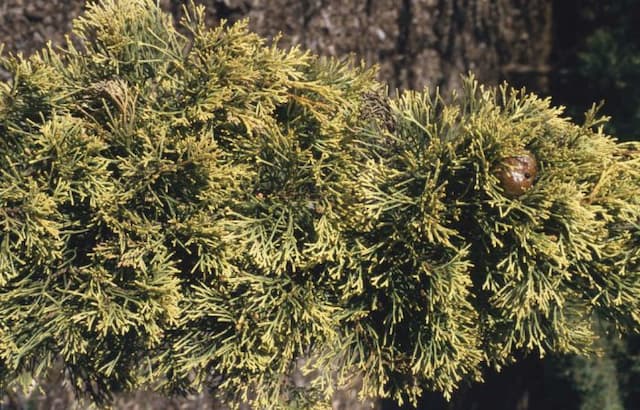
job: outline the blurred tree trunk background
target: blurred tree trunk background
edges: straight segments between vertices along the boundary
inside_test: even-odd
[[[568,105],[568,113],[579,120],[582,112],[595,101],[606,99],[605,113],[615,115],[608,130],[630,140],[640,127],[640,0],[620,0],[605,2],[594,0],[232,0],[197,0],[207,6],[208,19],[213,26],[223,19],[232,22],[248,17],[253,30],[271,39],[281,33],[280,46],[298,45],[321,55],[342,57],[351,54],[369,64],[379,65],[379,79],[389,85],[390,91],[439,87],[444,90],[456,89],[463,74],[472,71],[483,84],[496,84],[505,80],[516,86],[524,86],[540,95],[553,95],[554,103]],[[499,373],[487,371],[485,384],[463,386],[450,403],[438,396],[426,394],[420,407],[435,410],[543,410],[604,410],[637,409],[640,398],[640,343],[637,337],[624,340],[602,337],[603,356],[597,359],[553,358],[541,359],[529,357]],[[31,53],[50,41],[58,45],[71,27],[71,20],[84,9],[84,0],[0,0],[0,42],[5,44],[4,52]],[[136,393],[116,399],[115,408],[205,409],[218,407],[207,395],[194,396],[188,400],[164,399],[154,394]],[[45,387],[46,393],[34,396],[28,408],[61,409],[73,408],[59,377],[52,378]],[[335,408],[348,410],[360,408],[348,391],[336,397]],[[0,409],[24,406],[29,398],[0,395]],[[162,7],[179,19],[184,1],[158,0]],[[385,409],[397,408],[391,403],[383,402],[376,405]],[[0,71],[0,80],[8,78]]]
[[[518,84],[528,84],[537,90],[546,91],[548,86],[548,67],[552,46],[552,2],[548,0],[369,0],[348,1],[339,0],[204,0],[211,25],[225,19],[231,22],[248,17],[252,30],[271,38],[282,32],[281,46],[297,44],[320,55],[337,56],[354,55],[380,67],[380,79],[389,84],[390,90],[439,86],[445,90],[459,85],[461,74],[473,71],[483,83],[494,84],[505,79]],[[6,51],[29,53],[42,47],[46,41],[61,42],[63,33],[70,29],[71,20],[83,10],[84,0],[3,0],[0,4],[0,41],[6,44]],[[184,1],[160,0],[162,7],[179,19]]]

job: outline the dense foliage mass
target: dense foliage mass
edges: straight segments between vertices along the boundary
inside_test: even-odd
[[[444,98],[427,90],[389,98],[370,70],[345,62],[322,59],[296,49],[281,50],[248,32],[244,23],[207,30],[200,7],[190,6],[179,29],[149,0],[107,0],[91,5],[64,49],[46,49],[31,58],[5,57],[1,62],[13,78],[0,86],[0,381],[5,389],[44,373],[59,361],[76,389],[102,401],[115,391],[148,386],[170,392],[209,388],[233,405],[247,400],[257,407],[327,407],[333,391],[360,376],[362,396],[415,400],[425,388],[450,395],[463,379],[479,379],[484,366],[500,367],[521,352],[590,352],[594,343],[593,316],[599,312],[623,330],[637,330],[640,322],[640,197],[640,146],[616,141],[602,132],[602,120],[590,111],[583,125],[575,125],[547,100],[506,87],[485,89],[469,77],[461,93]],[[536,162],[534,180],[520,190],[509,188],[511,166],[521,158]],[[310,372],[308,383],[299,383],[293,372]]]

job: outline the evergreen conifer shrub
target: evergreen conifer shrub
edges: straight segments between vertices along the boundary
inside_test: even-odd
[[[459,93],[444,97],[429,91],[406,91],[392,98],[375,78],[375,71],[346,62],[320,58],[298,49],[282,50],[247,31],[246,22],[209,29],[204,24],[204,8],[191,5],[177,29],[151,0],[105,0],[90,4],[63,48],[48,47],[32,57],[4,56],[0,63],[13,77],[0,88],[0,388],[12,388],[43,375],[58,362],[75,388],[102,403],[114,392],[149,387],[171,393],[209,389],[232,405],[247,401],[257,408],[326,408],[335,389],[349,385],[358,373],[361,397],[389,397],[413,403],[425,388],[450,395],[463,380],[480,380],[484,367],[499,368],[524,352],[593,352],[595,314],[609,318],[622,331],[638,331],[640,320],[640,146],[605,136],[594,108],[578,126],[547,100],[507,87],[485,88],[469,77]],[[308,383],[298,383],[293,372],[310,373]]]

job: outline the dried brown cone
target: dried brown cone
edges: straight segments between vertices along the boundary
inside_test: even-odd
[[[361,108],[360,117],[363,120],[373,120],[378,123],[380,127],[390,132],[395,131],[395,123],[396,121],[391,109],[387,96],[380,92],[368,92],[363,95],[363,103]]]
[[[503,158],[495,169],[495,176],[499,179],[504,195],[510,198],[515,198],[524,194],[533,186],[538,170],[537,162],[535,156],[529,150],[524,150],[517,155]]]

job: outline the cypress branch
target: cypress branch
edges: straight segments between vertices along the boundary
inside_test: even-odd
[[[407,91],[390,98],[371,70],[348,61],[323,59],[298,49],[282,50],[248,31],[246,22],[210,29],[204,26],[204,8],[190,4],[178,29],[151,0],[106,0],[89,5],[86,15],[77,20],[68,44],[56,50],[50,46],[32,57],[6,56],[0,62],[13,78],[0,86],[0,384],[7,389],[44,373],[59,361],[78,393],[88,392],[96,402],[106,403],[114,392],[146,387],[172,392],[209,389],[234,406],[245,400],[258,408],[328,407],[334,389],[352,384],[356,373],[361,378],[360,395],[415,402],[424,389],[439,391],[449,397],[464,380],[479,380],[486,366],[500,367],[526,352],[590,353],[594,348],[593,316],[602,314],[622,331],[639,330],[640,147],[605,135],[595,108],[587,113],[584,125],[576,125],[548,100],[506,86],[487,89],[468,76],[459,94]],[[296,383],[296,371],[311,375],[308,384]]]

